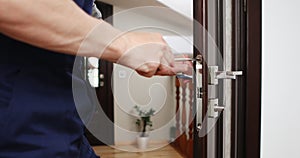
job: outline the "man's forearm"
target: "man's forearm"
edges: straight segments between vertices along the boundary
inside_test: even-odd
[[[104,55],[102,57],[112,61],[116,60],[119,56],[120,48],[111,46],[112,48],[104,48],[112,41],[120,32],[105,22],[91,17],[85,13],[71,0],[28,0],[24,1],[16,0],[0,0],[0,32],[21,41],[43,48],[58,52],[75,55],[100,57],[102,52],[105,50],[112,53],[108,56]]]
[[[11,37],[33,45],[39,47],[57,52],[75,55],[96,57],[123,65],[136,70],[140,74],[147,77],[155,75],[173,75],[177,72],[183,72],[182,67],[174,68],[174,61],[172,53],[160,34],[154,33],[132,32],[122,33],[105,22],[92,17],[83,12],[72,0],[0,0],[0,32]]]

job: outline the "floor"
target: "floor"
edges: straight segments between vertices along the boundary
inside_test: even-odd
[[[124,149],[128,149],[129,150],[125,151],[119,150],[109,146],[100,146],[94,147],[95,152],[103,158],[183,158],[172,146],[168,145],[166,146],[155,150],[144,152],[128,152],[131,151],[135,151],[130,149],[136,149],[136,147],[132,146],[122,146],[121,148],[124,150]]]

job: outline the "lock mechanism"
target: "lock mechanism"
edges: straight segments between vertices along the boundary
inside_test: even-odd
[[[218,85],[218,80],[223,79],[236,79],[238,75],[239,76],[243,75],[243,72],[241,71],[218,71],[218,66],[211,66],[207,67],[209,68],[209,84],[212,85]]]
[[[220,106],[218,102],[218,99],[209,99],[208,104],[208,117],[211,118],[217,118],[221,115],[219,114],[225,110],[225,106]]]

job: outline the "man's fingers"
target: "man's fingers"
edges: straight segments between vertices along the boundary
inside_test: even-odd
[[[164,67],[166,66],[161,66],[155,74],[155,75],[166,76],[171,76],[177,74],[175,73],[174,73],[172,69],[168,68]]]
[[[193,68],[191,64],[184,62],[176,62],[173,68],[173,71],[176,73],[182,73],[186,74],[191,75],[192,73]]]
[[[160,64],[161,63],[151,62],[147,62],[149,63],[145,63],[135,70],[141,75],[147,77],[151,77],[156,74],[157,71]]]
[[[170,59],[166,60],[168,59],[164,57],[160,59],[160,64],[155,74],[158,75],[164,76],[169,75],[174,75],[177,73],[173,72],[173,66],[175,65],[171,65],[169,61],[170,61]]]
[[[167,62],[167,64],[171,66],[172,67],[173,67],[175,63],[174,60],[174,56],[172,52],[170,47],[166,46],[162,48],[163,53],[164,53],[162,58]]]

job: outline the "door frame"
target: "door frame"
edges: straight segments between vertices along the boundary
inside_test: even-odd
[[[261,77],[262,69],[261,65],[262,59],[262,0],[233,0],[233,31],[234,29],[233,36],[233,69],[238,70],[244,70],[244,75],[233,82],[233,98],[232,103],[233,107],[232,112],[232,145],[231,158],[259,158],[260,156],[261,121]]]
[[[104,82],[104,86],[100,86],[96,88],[96,91],[97,97],[102,108],[108,118],[113,122],[114,122],[114,99],[112,91],[112,81],[113,63],[103,60],[99,60],[99,75],[102,74],[106,77],[100,82]],[[108,126],[104,128],[101,130],[106,130],[106,133],[110,133],[107,136],[108,140],[104,143],[102,142],[86,129],[85,132],[86,135],[90,144],[94,146],[99,145],[113,145],[115,144],[114,133],[114,126]],[[102,14],[102,19],[111,24],[113,24],[113,6],[109,4],[103,2],[97,1],[95,1],[95,3]]]

